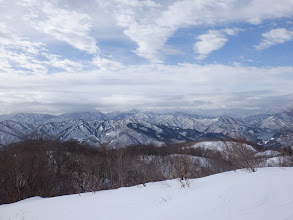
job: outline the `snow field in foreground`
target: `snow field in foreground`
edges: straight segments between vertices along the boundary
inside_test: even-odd
[[[137,186],[113,190],[101,191],[94,193],[88,193],[50,198],[42,198],[36,197],[11,204],[0,206],[0,220],[63,220],[67,219],[74,220],[84,219],[89,220],[144,220],[201,219],[210,220],[215,219],[219,220],[234,219],[240,220],[243,219],[258,220],[262,219],[271,220],[288,220],[293,219],[293,168],[261,168],[255,173],[248,173],[244,171],[230,172],[222,173],[202,178],[191,180],[191,184],[189,188],[182,188],[178,180],[172,180],[146,184],[146,188],[141,185]]]

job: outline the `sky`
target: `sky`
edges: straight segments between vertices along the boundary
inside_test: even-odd
[[[186,112],[243,111],[261,112],[270,109],[285,109],[293,106],[293,0],[287,0],[107,0],[49,0],[45,1],[35,0],[0,0],[0,114],[23,112],[50,113],[55,114],[80,111],[100,111],[104,112],[134,109],[153,111],[182,111]]]

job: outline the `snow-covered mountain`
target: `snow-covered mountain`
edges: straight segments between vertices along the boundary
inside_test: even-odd
[[[98,112],[70,113],[58,115],[39,114],[29,113],[22,113],[10,115],[0,115],[0,144],[1,146],[27,138],[48,138],[63,141],[74,139],[79,141],[84,142],[97,146],[103,143],[109,143],[113,146],[126,146],[136,144],[152,144],[160,146],[166,143],[173,143],[187,141],[215,138],[223,138],[227,136],[233,137],[237,136],[245,138],[250,141],[261,144],[267,144],[271,146],[277,145],[282,142],[282,138],[285,132],[293,131],[293,115],[287,112],[279,113],[274,115],[266,114],[253,115],[243,119],[235,118],[229,116],[211,117],[205,117],[193,114],[179,113],[168,113],[162,114],[132,110],[125,112],[114,112],[105,114]]]
[[[27,124],[23,122],[12,121],[10,120],[7,120],[0,122],[0,146],[4,146],[9,144],[13,142],[21,141],[22,140],[36,129],[37,125]]]

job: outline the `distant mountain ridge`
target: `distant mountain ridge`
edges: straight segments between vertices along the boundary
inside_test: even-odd
[[[281,137],[285,135],[293,130],[293,116],[292,112],[284,112],[276,114],[259,114],[246,117],[241,119],[232,117],[226,115],[218,117],[210,117],[184,113],[163,113],[163,114],[148,112],[133,111],[104,113],[98,112],[89,112],[69,113],[58,115],[27,113],[22,113],[7,115],[0,115],[0,146],[4,146],[14,142],[20,141],[26,138],[48,138],[63,141],[74,139],[80,142],[85,142],[95,146],[105,143],[108,143],[113,146],[126,146],[136,144],[153,144],[159,146],[168,143],[175,143],[185,141],[201,140],[207,138],[215,138],[219,139],[236,134],[258,144],[268,146],[278,146],[282,144]]]

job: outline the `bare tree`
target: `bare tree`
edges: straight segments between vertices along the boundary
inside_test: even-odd
[[[178,178],[178,179],[180,182],[182,187],[190,186],[190,177],[192,176],[192,172],[191,171],[193,170],[192,167],[193,164],[191,159],[190,156],[186,155],[176,155],[175,157],[171,159],[171,170],[173,178]]]
[[[239,169],[243,169],[248,171],[249,172],[255,172],[257,167],[259,163],[256,157],[255,156],[256,151],[252,149],[253,148],[245,143],[247,142],[243,139],[237,138],[236,140],[230,141],[224,141],[225,148],[224,153],[224,154],[228,160],[231,164],[234,170]]]

